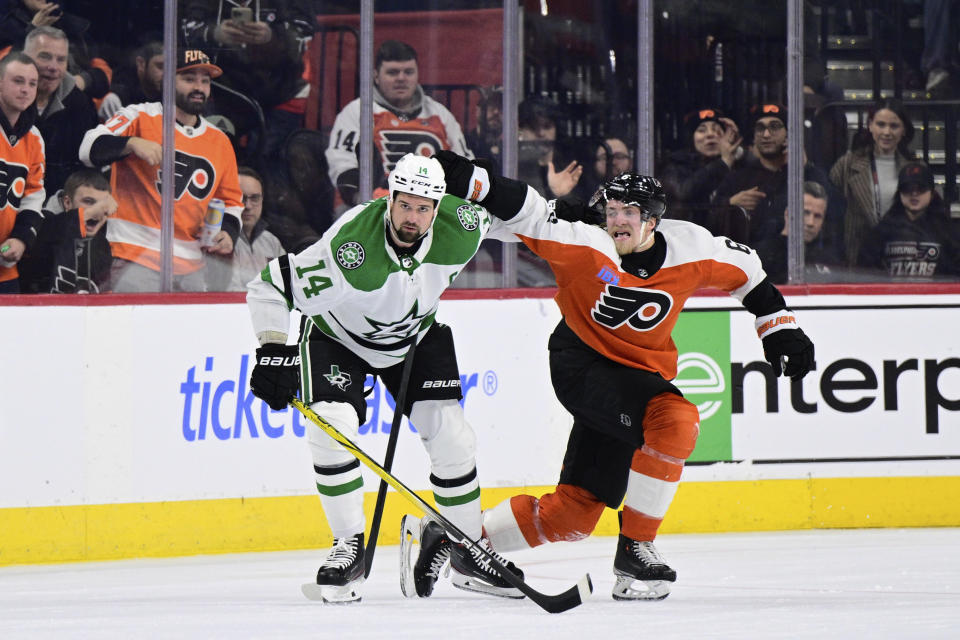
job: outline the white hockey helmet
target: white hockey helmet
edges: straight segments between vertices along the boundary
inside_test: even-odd
[[[393,170],[388,177],[388,183],[390,198],[392,203],[396,192],[400,192],[428,198],[434,200],[436,209],[445,193],[446,186],[444,170],[441,165],[436,159],[412,153],[406,153],[396,164]]]

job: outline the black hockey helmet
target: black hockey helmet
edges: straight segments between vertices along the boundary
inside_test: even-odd
[[[652,217],[659,220],[664,214],[666,210],[666,194],[660,181],[653,177],[627,172],[602,183],[592,197],[588,206],[597,211],[603,213],[608,201],[614,200],[638,207],[643,213],[645,218]]]

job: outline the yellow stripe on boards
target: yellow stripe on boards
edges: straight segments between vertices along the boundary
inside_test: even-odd
[[[260,551],[326,548],[332,541],[317,495],[305,496],[0,509],[0,565],[23,564]],[[831,528],[960,526],[960,477],[897,477],[889,478],[840,478],[749,481],[683,482],[661,529],[661,533],[696,533]],[[390,491],[387,496],[379,544],[399,544],[399,519],[406,513],[421,514],[400,495]],[[486,509],[520,492],[540,497],[553,487],[484,489],[480,500]],[[617,535],[616,511],[606,509],[594,533],[598,535]],[[369,518],[376,502],[376,492],[365,493],[365,510]],[[432,492],[428,490],[417,494],[432,504]]]

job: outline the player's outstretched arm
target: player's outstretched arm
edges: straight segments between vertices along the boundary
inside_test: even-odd
[[[784,375],[798,381],[815,368],[815,353],[814,344],[799,326],[796,313],[786,307],[786,303],[778,289],[766,278],[745,297],[742,302],[746,308],[757,316],[755,326],[758,336],[762,341],[765,359],[770,363],[776,376]]]
[[[472,161],[449,150],[438,151],[434,156],[444,169],[447,193],[463,199],[478,203],[499,219],[506,221],[511,219],[520,212],[527,197],[528,186],[519,181],[491,174],[481,160]]]

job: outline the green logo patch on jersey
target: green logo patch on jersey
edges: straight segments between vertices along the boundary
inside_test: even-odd
[[[479,225],[479,215],[470,204],[465,204],[458,207],[456,211],[461,226],[467,231],[473,231],[477,229]]]
[[[338,249],[336,254],[337,260],[342,267],[349,270],[356,269],[363,263],[365,256],[364,249],[360,243],[353,241],[348,241],[341,245]]]

